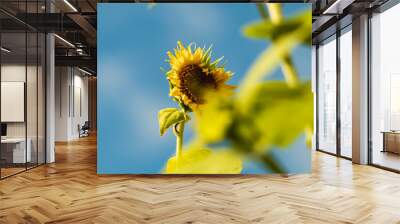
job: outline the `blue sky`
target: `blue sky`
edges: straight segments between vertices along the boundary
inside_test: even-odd
[[[224,56],[227,69],[235,73],[229,84],[238,84],[248,68],[259,53],[267,47],[269,42],[246,39],[241,33],[241,28],[245,25],[260,18],[254,3],[172,4],[158,4],[150,9],[148,4],[115,4],[106,3],[98,5],[98,121],[99,125],[98,138],[98,173],[130,173],[134,174],[159,173],[170,156],[174,154],[175,144],[175,138],[171,132],[162,137],[159,136],[157,114],[158,110],[167,107],[173,107],[177,105],[168,98],[169,86],[160,67],[168,69],[166,52],[176,47],[176,43],[179,39],[185,44],[193,42],[200,46],[206,46],[213,45],[213,59]],[[274,153],[290,172],[304,172],[309,170],[310,162],[310,155],[302,139],[293,145],[292,150],[281,150]],[[303,79],[311,79],[311,49],[303,46],[297,48],[293,55],[295,65]],[[309,4],[292,4],[284,4],[284,14],[291,15],[302,10],[311,9]],[[247,162],[242,173],[266,173],[257,163]],[[282,79],[281,69],[276,69],[270,78],[277,79]],[[189,139],[192,131],[188,127],[185,138]]]

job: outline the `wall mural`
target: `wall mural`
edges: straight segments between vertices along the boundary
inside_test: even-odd
[[[98,6],[98,174],[236,174],[297,173],[310,172],[310,151],[313,128],[313,95],[310,82],[311,72],[311,4],[210,3],[206,4],[179,3],[135,4],[113,4],[105,3]]]

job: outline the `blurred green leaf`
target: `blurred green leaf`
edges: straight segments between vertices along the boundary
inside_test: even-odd
[[[304,24],[311,23],[312,19],[311,13],[308,9],[307,11],[303,12],[296,16],[285,20],[281,23],[275,23],[268,19],[264,19],[250,24],[244,27],[242,31],[245,36],[250,38],[257,39],[264,39],[273,41],[279,38],[292,32],[296,32],[298,28]],[[300,41],[308,45],[310,44],[311,34],[311,30],[303,30],[302,32],[308,33],[307,37],[304,38]]]
[[[212,151],[208,149],[203,149],[195,147],[183,151],[181,158],[177,160],[176,156],[171,157],[168,161],[165,168],[165,173],[170,174],[239,174],[242,169],[242,161],[240,157],[236,153],[231,150],[220,150]]]
[[[300,135],[304,133],[306,129],[313,126],[313,95],[311,91],[311,87],[309,82],[300,85],[294,88],[290,88],[284,81],[271,81],[256,85],[246,103],[246,115],[243,119],[251,120],[251,126],[246,126],[238,129],[252,129],[253,134],[247,138],[253,138],[255,151],[263,151],[274,146],[283,148],[287,147],[295,141]],[[241,135],[245,135],[242,130]]]
[[[232,110],[233,108],[231,98],[217,93],[207,95],[207,103],[203,107],[201,113],[197,113],[196,119],[195,128],[201,140],[210,143],[212,143],[223,140],[226,135],[227,128],[228,128],[232,121]]]
[[[255,85],[261,81],[265,78],[266,74],[270,74],[275,67],[288,55],[300,43],[306,40],[311,43],[310,35],[312,26],[311,21],[311,12],[307,12],[310,18],[308,22],[301,23],[293,32],[290,32],[285,35],[280,35],[273,43],[269,48],[265,50],[258,56],[249,69],[239,88],[240,97],[247,97],[248,91]]]
[[[183,122],[189,119],[185,113],[185,112],[178,110],[180,109],[174,108],[167,108],[160,110],[158,114],[160,133],[161,137],[166,131],[169,128],[173,125],[177,123]]]
[[[305,131],[306,139],[306,143],[309,148],[313,147],[312,146],[313,130],[311,127],[306,127]]]
[[[214,96],[214,100],[204,108],[200,116],[196,117],[196,125],[198,133],[202,140],[207,144],[220,142],[227,140],[231,143],[233,148],[237,149],[245,153],[264,153],[273,147],[286,148],[300,137],[306,131],[310,132],[310,127],[313,127],[313,96],[309,82],[302,83],[295,87],[289,87],[285,81],[271,81],[266,82],[254,85],[250,90],[247,98],[243,99],[218,97]]]

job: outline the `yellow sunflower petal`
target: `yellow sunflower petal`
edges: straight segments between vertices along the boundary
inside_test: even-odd
[[[181,94],[180,90],[178,88],[174,87],[175,88],[171,89],[170,94],[172,96],[179,97]]]
[[[202,48],[196,47],[193,43],[186,46],[183,45],[181,41],[177,41],[177,46],[173,51],[168,51],[167,54],[169,58],[170,69],[167,73],[167,78],[173,86],[170,92],[170,95],[178,99],[193,110],[200,108],[205,101],[204,98],[204,93],[212,89],[219,90],[217,89],[229,88],[229,86],[224,84],[231,77],[232,73],[226,70],[221,66],[214,62],[214,64],[211,63],[211,47],[207,48]],[[204,77],[198,77],[199,75]]]

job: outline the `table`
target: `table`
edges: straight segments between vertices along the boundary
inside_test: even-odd
[[[4,138],[6,139],[1,139],[2,150],[1,155],[4,160],[5,157],[6,162],[11,163],[17,164],[22,163],[31,162],[32,155],[31,152],[31,143],[32,143],[30,138],[27,138],[26,141],[28,143],[25,152],[25,138]]]
[[[390,152],[398,154],[400,154],[400,132],[398,131],[385,131],[381,132],[383,135],[383,148],[382,152]]]

